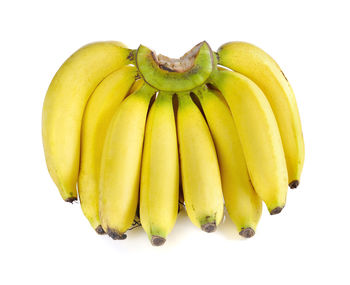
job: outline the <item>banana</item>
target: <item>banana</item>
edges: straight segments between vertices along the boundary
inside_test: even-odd
[[[153,246],[159,246],[164,244],[167,236],[174,226],[176,219],[178,210],[179,188],[179,169],[176,128],[173,105],[172,102],[173,93],[169,93],[160,91],[155,101],[150,110],[147,120],[142,161],[140,196],[140,213],[141,223]]]
[[[212,80],[214,85],[220,90],[227,102],[232,113],[239,136],[245,157],[250,177],[255,190],[267,206],[270,214],[276,214],[280,213],[285,205],[288,186],[288,174],[281,139],[275,117],[269,104],[263,93],[255,83],[243,75],[232,71],[217,71],[212,74]]]
[[[130,50],[124,47],[118,42],[97,42],[83,47],[73,54],[59,69],[53,79],[49,87],[43,104],[42,123],[42,131],[43,143],[46,161],[49,172],[52,178],[59,190],[62,197],[65,201],[71,202],[77,199],[77,192],[76,187],[79,169],[80,149],[80,138],[81,124],[85,107],[90,96],[98,84],[111,72],[130,62],[129,58]]]
[[[296,100],[292,89],[287,79],[277,64],[269,55],[259,48],[251,44],[242,42],[230,42],[220,47],[218,51],[219,63],[229,68],[246,76],[256,83],[264,93],[268,100],[272,108],[279,128],[284,150],[288,172],[288,180],[290,188],[296,188],[299,184],[304,161],[305,153],[303,137],[300,119]]]
[[[132,224],[134,219],[138,202],[139,182],[142,151],[146,118],[151,99],[155,93],[155,89],[145,84],[137,92],[132,94],[125,99],[121,104],[114,115],[108,129],[104,145],[101,159],[100,182],[99,186],[100,196],[99,211],[102,228],[108,235],[114,239],[126,239],[125,233]]]
[[[137,79],[132,86],[128,93],[129,95],[135,92],[140,89],[143,85],[144,84],[144,80],[141,78],[139,79]]]
[[[200,111],[192,100],[188,92],[178,93],[178,97],[177,126],[181,167],[181,173],[183,190],[186,209],[189,217],[193,224],[207,232],[213,232],[221,221],[223,216],[223,198],[219,167],[214,144],[210,132],[203,116]]]
[[[195,93],[199,99],[213,138],[218,157],[224,197],[226,208],[230,217],[235,224],[240,235],[247,238],[252,237],[255,233],[262,211],[262,204],[261,200],[255,191],[251,183],[245,159],[240,141],[232,115],[228,107],[221,94],[216,91],[204,87],[196,91]]]
[[[98,208],[99,198],[99,193],[98,189],[100,169],[101,155],[104,141],[109,123],[116,110],[128,92],[134,82],[137,71],[135,67],[131,66],[125,66],[109,74],[97,87],[89,99],[83,117],[81,132],[81,146],[80,167],[78,179],[78,192],[81,205],[84,214],[89,221],[92,227],[100,234],[104,233],[100,223]]]

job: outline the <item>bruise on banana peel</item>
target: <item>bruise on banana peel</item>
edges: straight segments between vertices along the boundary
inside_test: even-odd
[[[139,46],[136,56],[136,64],[139,71],[145,82],[158,90],[176,92],[192,90],[192,89],[205,83],[214,69],[214,62],[213,53],[209,45],[205,41],[198,44],[183,56],[178,59],[173,59],[160,54],[159,56],[153,51],[142,45]]]

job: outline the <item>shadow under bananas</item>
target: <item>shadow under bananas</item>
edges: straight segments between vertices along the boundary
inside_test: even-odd
[[[226,209],[225,207],[223,219],[217,229],[217,234],[221,235],[222,236],[228,240],[247,240],[247,238],[245,238],[239,235],[239,231],[237,229],[235,225],[230,218]]]
[[[180,202],[179,205],[179,210],[177,220],[174,229],[170,234],[167,240],[168,245],[176,243],[176,244],[181,243],[181,240],[185,238],[186,232],[185,228],[187,227],[189,223],[184,204]],[[240,235],[235,225],[229,217],[227,210],[225,208],[223,220],[218,227],[216,232],[211,234],[217,234],[224,238],[228,240],[248,240]],[[140,220],[138,216],[136,216],[132,225],[126,233],[129,236],[133,239],[137,238],[141,236],[146,236],[142,228]]]
[[[190,223],[187,216],[184,204],[182,201],[179,201],[179,206],[177,220],[173,230],[169,235],[169,238],[167,238],[166,245],[170,246],[168,245],[178,244],[182,239],[187,231],[184,229],[182,229],[182,227],[186,227]],[[146,238],[147,242],[150,242],[147,240],[147,236],[143,230],[139,216],[139,209],[138,209],[134,220],[133,223],[126,233],[128,237],[133,239],[141,237],[141,236]]]

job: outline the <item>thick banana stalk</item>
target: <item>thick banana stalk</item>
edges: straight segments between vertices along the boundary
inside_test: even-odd
[[[284,149],[288,172],[289,177],[288,181],[291,188],[296,188],[299,183],[304,161],[305,154],[303,137],[300,119],[296,100],[292,88],[277,63],[265,52],[252,44],[241,42],[230,42],[220,47],[218,51],[219,59],[219,63],[234,70],[246,76],[256,83],[264,93],[270,104],[274,113],[279,129]]]
[[[232,115],[222,95],[218,92],[204,87],[195,92],[200,101],[203,110],[213,138],[217,153],[219,162],[225,205],[230,217],[235,224],[240,235],[247,238],[252,237],[255,233],[262,211],[262,203],[251,183],[244,155],[236,127],[234,123]]]
[[[288,174],[281,139],[275,117],[269,104],[263,93],[255,83],[243,75],[232,71],[216,71],[212,76],[214,85],[219,89],[225,98],[231,110],[240,139],[248,168],[250,177],[255,190],[267,206],[270,214],[279,214],[285,205],[288,187]]]
[[[221,221],[223,216],[223,197],[221,183],[220,172],[214,144],[208,127],[203,116],[198,108],[194,103],[188,93],[179,93],[178,98],[177,125],[181,167],[181,173],[183,190],[186,209],[188,215],[193,224],[207,232],[213,232]]]
[[[142,226],[148,235],[152,245],[157,246],[164,244],[167,236],[174,226],[176,219],[178,210],[179,188],[179,167],[176,128],[173,105],[172,100],[173,94],[160,91],[151,109],[147,119],[142,161],[140,196],[140,216]]]
[[[99,188],[100,192],[100,201],[99,208],[101,223],[102,227],[107,234],[114,239],[126,239],[125,233],[132,224],[134,219],[138,202],[140,172],[142,151],[145,127],[147,114],[151,99],[155,93],[154,89],[145,84],[141,89],[127,97],[121,104],[113,117],[108,129],[103,149],[101,161],[100,182]]]
[[[80,168],[78,180],[78,190],[81,206],[84,214],[89,221],[92,227],[100,234],[104,233],[100,223],[98,207],[99,201],[99,181],[101,157],[103,145],[109,124],[117,108],[125,97],[134,82],[137,71],[135,67],[131,66],[125,66],[120,69],[112,73],[103,80],[97,87],[91,96],[86,107],[83,118],[81,136],[81,151]]]
[[[49,172],[53,180],[57,186],[63,199],[66,201],[71,202],[77,199],[77,194],[76,187],[79,169],[81,124],[85,107],[90,96],[96,87],[108,74],[129,62],[128,58],[130,51],[117,42],[98,42],[83,47],[73,54],[59,69],[53,79],[48,89],[43,106],[42,121],[42,135],[46,161]]]

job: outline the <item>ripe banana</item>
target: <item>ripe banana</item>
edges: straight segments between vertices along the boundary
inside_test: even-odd
[[[84,214],[94,229],[100,234],[104,233],[100,223],[98,207],[99,201],[99,193],[98,189],[100,169],[101,156],[103,145],[108,127],[112,117],[118,107],[128,92],[134,82],[137,71],[135,67],[131,66],[125,66],[109,74],[97,87],[89,99],[83,117],[81,133],[81,149],[80,168],[78,180],[78,190],[81,206]]]
[[[129,95],[135,92],[140,89],[143,85],[144,84],[144,80],[141,78],[142,79],[137,79],[132,86],[128,93]]]
[[[288,180],[290,188],[296,188],[299,184],[305,154],[303,137],[300,119],[296,100],[292,88],[277,63],[265,52],[252,44],[241,42],[230,42],[220,47],[218,51],[219,59],[219,63],[229,68],[246,76],[256,83],[264,93],[270,104],[275,116],[279,129],[284,149],[288,172]]]
[[[80,138],[81,124],[85,107],[90,96],[96,87],[108,74],[124,65],[128,64],[130,51],[117,42],[97,42],[83,47],[73,54],[59,69],[53,79],[48,89],[43,106],[42,121],[42,135],[46,161],[49,172],[53,180],[57,186],[63,199],[69,202],[76,200],[77,196],[76,186],[79,168],[80,150]]]
[[[236,72],[225,70],[227,71],[217,71],[212,74],[213,83],[221,92],[225,98],[231,110],[240,139],[248,168],[250,177],[255,190],[267,206],[270,214],[279,214],[285,205],[288,185],[288,176],[282,143],[275,117],[269,104],[263,93],[255,83],[243,75]]]
[[[126,239],[125,233],[132,224],[134,219],[138,202],[139,182],[142,151],[146,118],[151,99],[155,93],[155,89],[145,84],[137,92],[132,94],[125,99],[121,104],[114,115],[108,129],[103,149],[101,161],[100,182],[99,188],[100,192],[100,201],[99,208],[101,223],[102,227],[107,234],[114,239]]]
[[[142,227],[148,235],[152,245],[157,246],[164,244],[167,236],[174,226],[176,219],[178,210],[179,188],[179,168],[177,142],[176,128],[173,105],[172,103],[173,93],[169,93],[160,91],[155,101],[150,110],[147,120],[142,161],[140,196],[140,216]]]
[[[214,144],[208,127],[200,111],[193,101],[188,92],[178,93],[177,127],[180,155],[182,183],[186,210],[188,215],[193,224],[207,232],[213,232],[221,221],[223,216],[223,197],[221,185],[220,172]]]
[[[261,215],[263,200],[272,215],[281,212],[286,202],[288,187],[294,188],[298,186],[304,160],[304,144],[296,101],[290,85],[277,64],[265,52],[250,44],[239,42],[232,42],[221,46],[215,55],[207,42],[202,42],[178,59],[159,55],[141,44],[137,50],[131,50],[117,42],[98,42],[83,47],[72,55],[58,70],[49,87],[44,101],[42,117],[42,134],[46,161],[49,172],[65,201],[72,202],[77,199],[78,192],[83,213],[98,234],[107,233],[112,239],[126,239],[126,231],[142,225],[153,246],[162,246],[175,225],[180,203],[186,211],[192,223],[207,233],[215,231],[223,217],[224,203],[241,236],[249,238],[254,235]]]
[[[256,193],[251,183],[246,163],[241,144],[232,115],[225,101],[219,92],[204,87],[194,92],[199,99],[212,135],[217,152],[221,175],[224,198],[226,207],[230,217],[235,224],[241,236],[248,238],[254,236],[262,211],[262,204],[261,200]]]

